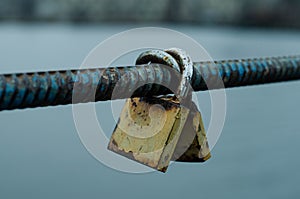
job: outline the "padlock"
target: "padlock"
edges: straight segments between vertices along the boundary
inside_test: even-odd
[[[196,106],[190,99],[188,103],[181,104],[182,100],[186,100],[189,91],[187,87],[192,75],[192,63],[190,58],[182,51],[178,49],[173,49],[165,51],[149,51],[142,54],[138,59],[147,64],[155,56],[155,61],[161,63],[171,66],[177,70],[181,69],[183,76],[182,80],[177,92],[177,96],[132,98],[127,100],[121,114],[120,118],[111,138],[108,149],[143,164],[153,168],[157,170],[165,172],[171,160],[186,162],[202,162],[207,160],[210,156],[209,149],[207,143],[204,127],[202,120],[201,115]],[[176,64],[180,62],[181,68]]]
[[[154,98],[148,97],[146,98],[132,98],[127,100],[121,114],[117,125],[111,137],[108,149],[113,151],[126,157],[148,166],[160,171],[165,172],[173,155],[178,141],[189,113],[189,109],[180,105],[179,103],[173,100],[173,97],[161,98]]]

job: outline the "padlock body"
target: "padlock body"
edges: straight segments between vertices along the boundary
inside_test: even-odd
[[[138,162],[153,168],[157,170],[165,172],[172,158],[180,136],[189,114],[189,108],[182,106],[175,100],[171,97],[165,98],[131,98],[125,101],[125,105],[121,113],[120,118],[113,133],[109,144],[108,149]]]
[[[182,162],[204,162],[211,157],[210,150],[209,148],[203,121],[201,114],[194,102],[191,102],[189,115],[187,119],[175,150],[173,155],[172,160]]]

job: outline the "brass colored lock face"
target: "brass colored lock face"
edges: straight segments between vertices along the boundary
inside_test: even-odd
[[[166,98],[132,98],[127,100],[121,114],[120,118],[111,138],[108,149],[136,161],[160,171],[165,172],[172,158],[180,136],[189,114],[189,109],[180,105],[176,100],[175,102],[171,96]]]

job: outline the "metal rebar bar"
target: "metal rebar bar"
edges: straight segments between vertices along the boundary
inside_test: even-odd
[[[168,85],[172,84],[171,75],[171,71],[156,64],[146,65],[122,67],[115,67],[92,69],[55,71],[26,73],[6,74],[0,75],[0,110],[7,110],[38,107],[61,105],[94,101],[102,101],[111,100],[113,91],[118,81],[125,75],[126,78],[122,78],[122,87],[117,98],[122,98],[122,92],[126,93],[130,90],[134,89],[137,83],[141,84],[150,77],[154,82],[161,83]],[[213,85],[217,78],[222,78],[225,88],[270,83],[300,79],[300,56],[290,56],[288,57],[280,57],[253,59],[206,62],[202,62],[194,63],[194,73],[192,79],[191,85],[194,91],[201,91],[209,89],[218,89],[219,85]],[[133,96],[139,96],[163,94],[170,92],[165,86],[145,86],[141,89],[136,90]],[[81,96],[75,100],[71,96]],[[211,86],[207,87],[208,81]],[[73,89],[75,84],[77,89]]]

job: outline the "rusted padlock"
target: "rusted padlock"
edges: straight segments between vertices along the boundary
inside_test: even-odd
[[[122,155],[160,171],[164,171],[166,170],[173,155],[182,131],[189,113],[189,109],[180,105],[177,101],[173,101],[173,97],[166,98],[132,98],[127,100],[122,112],[118,123],[114,131],[109,144],[109,149]]]
[[[192,76],[193,67],[191,60],[184,52],[179,49],[173,49],[165,51],[148,51],[144,53],[138,58],[139,62],[136,64],[149,63],[155,55],[155,60],[161,63],[170,65],[177,70],[181,70],[183,76],[177,92],[177,97],[172,96],[133,98],[127,100],[121,114],[120,118],[111,138],[108,149],[160,171],[165,172],[171,160],[190,162],[202,162],[208,159],[210,155],[201,115],[196,106],[190,99],[190,103],[181,104],[181,101],[186,100],[189,94],[188,85]],[[177,63],[180,63],[180,68]]]

